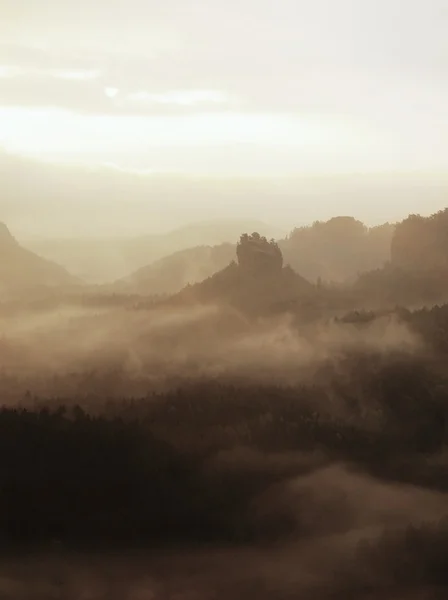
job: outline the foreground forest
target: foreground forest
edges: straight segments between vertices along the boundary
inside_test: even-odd
[[[5,302],[0,309],[2,363],[0,381],[3,406],[0,412],[1,543],[0,592],[4,598],[128,598],[250,598],[385,599],[445,598],[448,587],[448,381],[448,318],[445,234],[446,211],[427,220],[412,216],[394,229],[390,263],[347,284],[308,280],[287,264],[280,244],[257,233],[241,235],[233,262],[215,275],[170,297],[53,294],[38,301]],[[422,246],[412,255],[412,242]]]
[[[26,394],[18,407],[5,407],[0,413],[0,468],[2,475],[2,521],[0,531],[8,580],[1,583],[7,591],[17,573],[34,581],[36,574],[23,557],[24,548],[31,557],[38,551],[41,567],[34,588],[76,599],[81,587],[97,590],[95,598],[134,597],[129,590],[138,583],[140,591],[169,586],[168,568],[182,590],[192,585],[205,597],[269,598],[275,589],[276,598],[345,598],[396,597],[405,598],[409,588],[431,590],[431,598],[443,598],[448,584],[448,490],[446,476],[448,465],[448,379],[446,374],[448,306],[428,310],[400,311],[396,315],[350,314],[333,325],[338,332],[333,351],[319,357],[303,357],[303,340],[287,364],[272,365],[266,378],[230,370],[189,380],[167,390],[138,398],[114,397],[113,382],[105,377],[95,395],[72,392],[70,397],[48,399]],[[120,581],[111,567],[122,553]],[[234,562],[239,555],[249,562],[243,573]],[[22,598],[43,597],[25,587]],[[83,559],[86,553],[95,557],[95,569]],[[111,589],[119,584],[124,596],[113,596]],[[261,564],[268,559],[273,569],[265,573]],[[259,354],[252,359],[266,369]],[[230,563],[233,574],[222,576]]]

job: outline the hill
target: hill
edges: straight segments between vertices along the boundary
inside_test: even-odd
[[[49,261],[22,247],[12,235],[5,224],[0,223],[0,297],[5,298],[18,293],[37,288],[67,287],[79,284],[79,280],[67,272],[64,268],[53,262]]]
[[[423,305],[430,306],[436,304],[447,303],[448,297],[448,208],[427,217],[411,215],[396,225],[391,241],[390,258],[381,268],[373,269],[360,274],[353,286],[354,301],[357,305],[371,308],[390,307],[398,305],[416,308]]]
[[[382,267],[390,259],[390,248],[395,226],[387,223],[378,227],[369,228],[352,217],[337,217],[325,222],[316,222],[311,226],[296,228],[288,236],[278,240],[285,262],[309,281],[323,280],[329,282],[347,283],[355,281],[358,274]],[[177,293],[186,285],[195,283],[207,278],[227,266],[235,256],[236,245],[227,243],[216,246],[207,245],[197,246],[174,253],[138,270],[128,277],[122,279],[115,286],[118,291],[126,290],[132,293],[145,294]]]
[[[202,282],[185,288],[175,297],[183,300],[193,302],[220,302],[233,305],[254,312],[279,306],[300,297],[307,298],[314,294],[316,287],[287,266],[275,273],[267,273],[260,276],[247,276],[238,264],[234,262],[225,268]]]
[[[171,294],[176,293],[186,286],[204,280],[225,267],[232,261],[235,255],[235,246],[231,244],[221,244],[216,246],[198,246],[180,251],[158,260],[151,264],[138,270],[129,276],[118,281],[113,287],[117,291],[123,291],[136,294]]]
[[[172,297],[170,303],[216,303],[232,306],[254,315],[261,315],[283,310],[291,303],[300,303],[304,306],[317,298],[318,288],[297,273],[289,266],[284,267],[282,252],[275,241],[268,242],[266,238],[257,233],[251,235],[243,234],[237,246],[237,262],[233,261],[225,268],[199,283],[187,286],[178,294]]]
[[[350,216],[339,216],[326,221],[317,221],[310,226],[295,228],[284,240],[279,240],[279,244],[286,262],[290,264],[292,268],[314,282],[319,278],[326,281],[341,282],[353,282],[359,273],[382,267],[390,258],[391,241],[396,227],[388,223],[378,226],[369,228],[363,223]]]
[[[256,230],[269,237],[280,237],[284,235],[283,231],[255,220],[228,220],[200,221],[165,233],[148,235],[131,238],[87,239],[50,239],[30,240],[25,243],[27,247],[48,259],[58,261],[73,273],[88,283],[106,283],[121,279],[162,259],[185,249],[233,243],[237,240],[241,232],[247,230],[252,231]],[[216,270],[222,267],[220,263]],[[181,288],[181,284],[175,291]]]

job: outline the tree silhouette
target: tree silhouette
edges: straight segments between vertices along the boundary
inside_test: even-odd
[[[283,266],[283,255],[277,243],[273,240],[268,241],[266,237],[262,236],[255,231],[252,235],[245,234],[241,235],[239,243],[237,245],[237,257],[240,268],[248,272],[257,273],[280,272]]]

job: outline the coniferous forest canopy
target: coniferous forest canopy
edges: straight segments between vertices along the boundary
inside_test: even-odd
[[[371,228],[348,216],[293,229],[286,237],[275,240],[256,232],[242,232],[238,240],[207,246],[209,261],[205,272],[189,265],[191,281],[183,281],[184,263],[167,257],[162,266],[156,261],[119,282],[90,284],[21,245],[5,225],[0,232],[1,263],[0,474],[0,549],[2,553],[0,590],[5,598],[349,598],[446,598],[448,585],[448,285],[448,209],[427,217],[412,215],[400,222]],[[187,261],[202,261],[203,253],[186,248]],[[173,286],[169,292],[156,288],[164,268],[163,280]]]

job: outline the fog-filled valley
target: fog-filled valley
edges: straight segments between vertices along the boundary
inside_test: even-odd
[[[448,0],[162,0],[0,0],[0,600],[447,600],[448,591]]]
[[[448,379],[445,367],[448,350],[447,210],[425,217],[413,215],[399,222],[370,228],[348,216],[296,228],[276,241],[257,232],[241,231],[235,238],[198,247],[188,245],[114,282],[91,284],[25,247],[4,224],[1,231],[0,392],[1,551],[0,594],[10,599],[59,598],[157,598],[315,598],[406,599],[446,597],[448,565]]]

